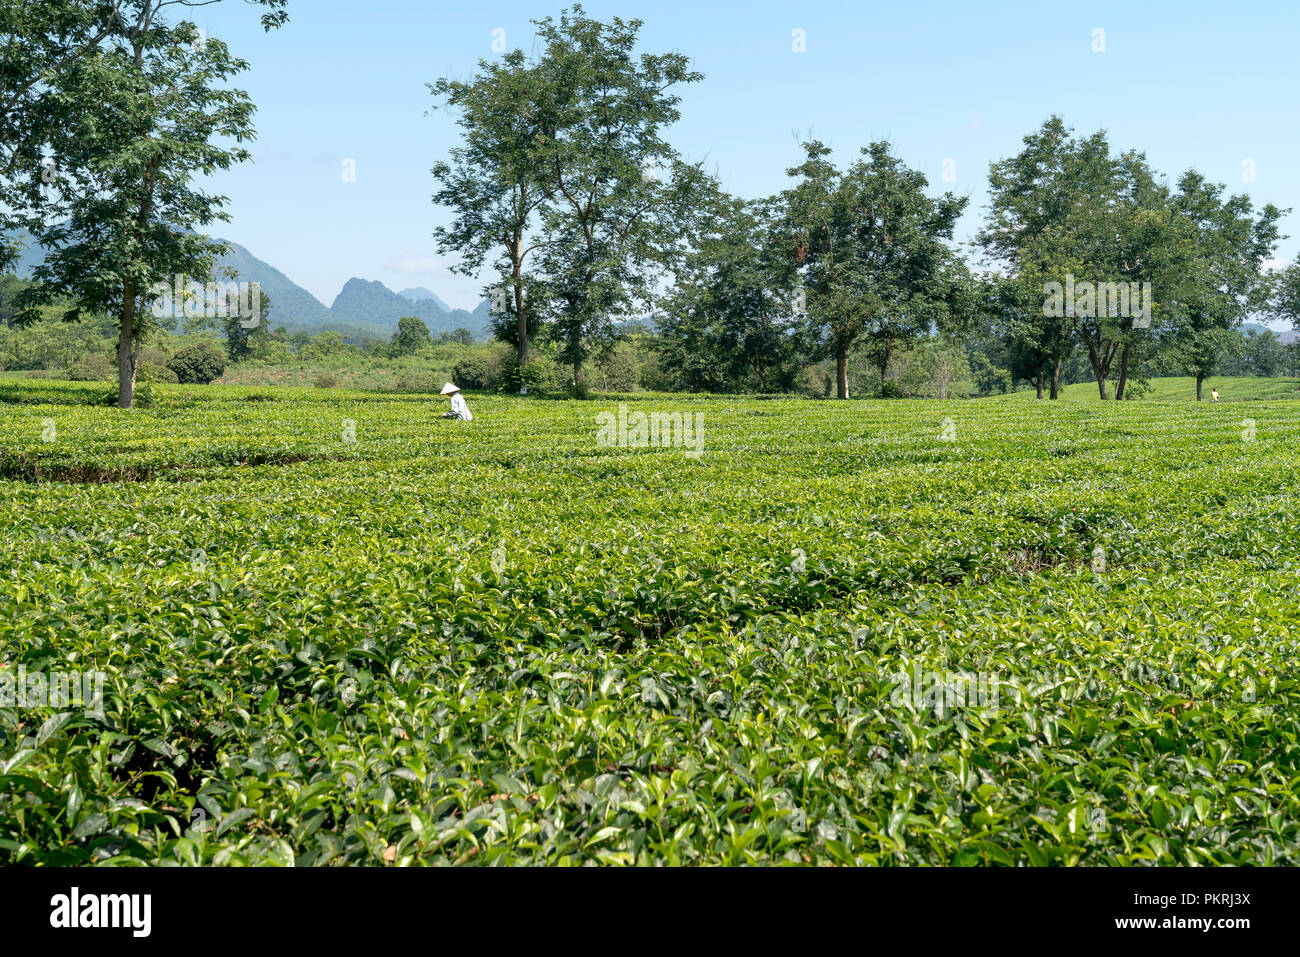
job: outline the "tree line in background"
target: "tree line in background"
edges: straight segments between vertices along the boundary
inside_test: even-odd
[[[1201,383],[1216,371],[1295,371],[1293,355],[1266,332],[1242,333],[1249,318],[1300,322],[1300,263],[1267,273],[1285,211],[1253,203],[1191,170],[1171,185],[1136,151],[1116,152],[1102,132],[1079,138],[1056,116],[1025,138],[1021,152],[991,165],[989,209],[967,261],[952,240],[968,200],[948,193],[932,197],[926,177],[876,141],[839,166],[824,143],[808,141],[784,191],[752,201],[728,195],[700,163],[687,162],[664,138],[680,115],[681,89],[704,80],[683,55],[637,52],[640,21],[591,19],[577,6],[538,22],[535,48],[481,62],[475,76],[430,84],[438,106],[456,116],[461,140],[433,169],[436,202],[453,214],[433,239],[465,275],[487,275],[497,347],[433,341],[421,320],[403,320],[390,341],[348,342],[333,331],[313,336],[273,329],[269,302],[256,323],[232,321],[185,330],[234,363],[409,359],[466,350],[458,371],[466,386],[516,391],[603,388],[826,395],[968,395],[1030,387],[1054,399],[1063,384],[1091,379],[1101,398],[1131,398],[1146,376],[1183,373]],[[0,236],[30,231],[46,254],[31,283],[8,279],[0,290],[0,363],[19,369],[100,355],[110,339],[120,406],[129,407],[149,342],[191,348],[152,309],[151,289],[161,276],[211,280],[221,246],[201,233],[225,214],[226,199],[195,188],[194,178],[247,160],[254,106],[230,81],[248,67],[221,42],[170,13],[198,4],[182,0],[0,0]],[[252,0],[269,30],[286,22],[286,0]],[[0,272],[15,253],[0,243]]]
[[[649,320],[665,372],[664,387],[717,392],[791,391],[816,363],[831,363],[834,396],[848,398],[853,362],[865,362],[876,374],[857,391],[885,395],[905,389],[900,366],[924,366],[939,383],[969,375],[982,391],[1024,382],[1052,398],[1085,367],[1104,399],[1130,396],[1133,378],[1151,370],[1174,371],[1203,380],[1266,345],[1243,338],[1237,329],[1251,316],[1299,321],[1300,261],[1278,274],[1264,271],[1280,240],[1281,209],[1252,202],[1190,170],[1171,186],[1137,151],[1115,152],[1103,132],[1076,138],[1058,116],[1024,139],[1022,152],[991,165],[989,209],[969,264],[953,248],[953,231],[967,201],[950,193],[931,197],[926,177],[895,156],[888,142],[870,143],[848,167],[836,167],[824,143],[804,143],[804,162],[788,171],[792,185],[777,195],[750,201],[727,195],[699,165],[685,162],[662,137],[679,115],[677,87],[702,80],[679,55],[632,55],[640,21],[594,21],[577,8],[537,22],[540,43],[532,56],[519,50],[481,65],[471,80],[442,80],[431,87],[462,128],[462,143],[434,167],[437,203],[452,210],[454,221],[434,234],[439,248],[471,276],[490,271],[497,337],[515,346],[519,367],[527,369],[539,341],[551,342],[581,388],[584,360],[613,351],[629,320]]]
[[[549,342],[538,343],[522,377],[515,346],[505,342],[480,342],[465,328],[433,335],[421,318],[405,317],[390,338],[353,339],[335,331],[290,330],[272,325],[273,305],[263,293],[263,321],[248,329],[237,319],[161,320],[138,353],[137,382],[206,382],[216,378],[251,385],[277,383],[388,389],[419,392],[436,391],[448,379],[470,390],[517,392],[526,384],[535,395],[571,393],[572,371]],[[583,381],[599,392],[657,391],[762,392],[825,398],[835,395],[838,366],[833,359],[809,360],[794,349],[783,352],[779,366],[766,362],[764,349],[706,345],[634,321],[619,328],[613,348],[587,358]],[[1034,384],[1015,379],[1005,363],[1002,343],[993,339],[929,336],[892,353],[883,375],[865,340],[848,352],[847,375],[849,394],[858,396],[957,398],[1005,393]],[[62,318],[65,306],[43,307],[43,319],[24,325],[15,324],[12,300],[22,281],[0,276],[0,371],[26,370],[28,374],[95,382],[116,379],[117,323],[108,313],[90,314],[71,322]],[[1214,361],[1220,375],[1300,376],[1300,344],[1284,345],[1272,331],[1256,327],[1229,330]],[[1130,381],[1125,397],[1140,398],[1146,377],[1183,375],[1178,356],[1158,353],[1136,367],[1137,383]],[[1093,380],[1085,353],[1076,349],[1061,366],[1060,385]],[[211,378],[181,377],[171,369],[175,356],[200,345],[205,361],[186,367],[213,372]]]

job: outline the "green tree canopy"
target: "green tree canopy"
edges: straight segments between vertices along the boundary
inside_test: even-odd
[[[771,243],[772,201],[748,202],[719,193],[712,199],[699,236],[677,272],[676,285],[660,319],[656,347],[665,367],[674,370],[683,388],[711,392],[769,392],[792,390],[798,367],[798,342],[795,335],[794,306],[790,284],[795,274]]]
[[[836,360],[837,398],[848,398],[847,361],[850,350],[862,339],[879,370],[882,388],[892,353],[947,321],[960,299],[968,280],[966,269],[948,242],[967,201],[948,192],[935,199],[926,194],[927,178],[895,157],[888,142],[875,142],[861,150],[861,157],[842,173],[829,160],[830,149],[818,141],[804,144],[806,162],[787,172],[799,182],[784,194],[785,220],[780,240],[799,268],[806,299],[806,334],[813,349]]]
[[[159,17],[166,2],[145,3],[135,24],[74,63],[59,77],[58,113],[50,141],[58,161],[58,176],[42,189],[43,207],[25,222],[47,254],[35,271],[36,285],[23,294],[31,305],[65,295],[75,303],[74,312],[105,310],[118,317],[119,406],[131,408],[139,344],[157,319],[151,313],[157,283],[171,286],[177,276],[203,284],[212,280],[216,258],[225,248],[195,231],[215,220],[226,220],[225,198],[194,188],[193,178],[232,166],[250,157],[242,144],[253,137],[253,105],[243,91],[226,87],[226,81],[248,67],[218,39],[201,39],[190,22],[167,23]]]
[[[433,345],[433,340],[429,329],[424,320],[417,317],[401,317],[398,322],[398,329],[391,339],[391,353],[396,356],[413,356],[423,349]]]
[[[24,216],[43,208],[42,189],[58,176],[63,162],[55,145],[67,120],[66,80],[89,59],[103,55],[162,24],[166,8],[204,7],[221,0],[0,0],[0,233],[8,235],[25,224]],[[287,0],[244,0],[265,9],[261,22],[268,31],[287,21]],[[0,271],[7,267],[16,252],[11,242],[0,242]]]
[[[990,211],[977,241],[993,260],[1029,280],[1043,279],[1046,298],[1049,282],[1072,289],[1076,279],[1082,289],[1097,290],[1103,283],[1115,292],[1110,301],[1119,302],[1122,288],[1128,309],[1103,305],[1101,291],[1083,295],[1077,309],[1072,301],[1064,310],[1043,310],[1041,330],[1027,339],[1049,349],[1061,340],[1059,327],[1064,321],[1085,348],[1102,399],[1109,398],[1107,382],[1117,362],[1120,372],[1116,397],[1121,399],[1134,348],[1155,334],[1128,290],[1149,288],[1152,315],[1156,314],[1175,256],[1169,190],[1158,181],[1142,154],[1133,150],[1115,156],[1104,132],[1075,139],[1060,117],[1054,115],[1037,131],[1025,137],[1021,153],[990,165]]]
[[[1269,285],[1261,271],[1264,261],[1271,255],[1279,239],[1278,223],[1282,212],[1268,204],[1257,215],[1248,195],[1227,195],[1224,185],[1211,183],[1194,170],[1182,175],[1172,201],[1177,249],[1176,267],[1169,271],[1168,347],[1182,359],[1183,367],[1195,377],[1197,401],[1202,401],[1202,383],[1213,371],[1228,342],[1235,343],[1233,331],[1252,310],[1267,308]]]
[[[581,383],[583,361],[594,351],[608,351],[615,337],[615,320],[647,310],[659,291],[656,284],[677,259],[697,217],[698,201],[711,185],[699,166],[685,163],[661,134],[680,117],[677,87],[702,80],[682,54],[635,54],[640,22],[615,18],[606,24],[586,17],[578,5],[572,11],[536,22],[542,50],[538,68],[554,92],[544,141],[551,172],[551,198],[542,208],[547,243],[541,248],[541,269],[560,359],[572,368],[575,384]]]

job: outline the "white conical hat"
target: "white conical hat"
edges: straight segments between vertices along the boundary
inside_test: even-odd
[[[442,389],[440,395],[446,395],[462,391],[458,387],[451,383],[446,383]]]

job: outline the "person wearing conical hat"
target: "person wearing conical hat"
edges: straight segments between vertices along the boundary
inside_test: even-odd
[[[451,383],[446,383],[441,391],[441,395],[450,397],[451,409],[441,417],[446,418],[470,421],[473,417],[459,388]]]

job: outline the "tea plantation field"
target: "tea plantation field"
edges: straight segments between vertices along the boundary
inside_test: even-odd
[[[0,383],[0,674],[103,673],[101,709],[27,700],[0,707],[0,863],[396,865],[453,863],[1232,864],[1300,864],[1300,702],[1296,641],[1300,609],[1300,405],[1293,402],[848,402],[632,398],[630,411],[699,413],[702,450],[602,445],[596,416],[619,404],[469,397],[473,423],[442,422],[436,397],[283,389],[164,387],[157,408],[126,413],[90,405],[104,386]]]

